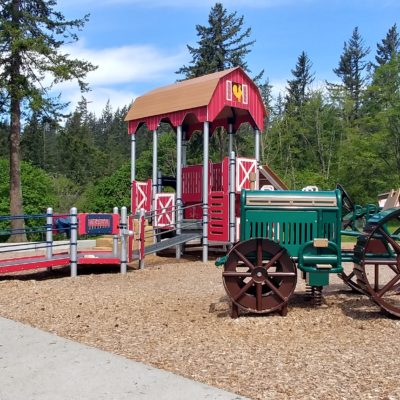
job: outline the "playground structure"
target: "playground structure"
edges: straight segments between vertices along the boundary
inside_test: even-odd
[[[260,166],[260,133],[263,129],[266,112],[261,96],[257,87],[240,67],[231,69],[176,83],[172,85],[156,89],[136,99],[125,119],[128,123],[128,130],[131,136],[131,177],[132,185],[131,208],[133,216],[143,215],[152,222],[154,245],[146,249],[146,253],[176,246],[176,257],[180,259],[183,249],[183,245],[195,239],[201,241],[203,262],[207,262],[209,246],[234,245],[238,236],[240,209],[240,193],[242,189],[257,189],[261,186],[278,189],[287,189],[283,182],[266,166]],[[157,156],[158,126],[163,122],[169,123],[176,132],[177,142],[177,155],[175,193],[162,193],[163,179],[159,177]],[[136,133],[144,123],[153,133],[153,177],[145,182],[136,182]],[[236,157],[233,151],[233,136],[242,123],[248,123],[254,130],[255,150],[254,159]],[[210,162],[208,153],[209,138],[218,127],[224,127],[228,134],[228,155],[219,163]],[[203,135],[203,165],[186,165],[186,143],[194,131],[201,131]],[[161,240],[167,233],[175,237]]]
[[[69,253],[53,253],[52,233],[55,228],[51,208],[46,215],[46,240],[43,244],[45,255],[2,260],[0,264],[0,273],[65,265],[71,265],[71,275],[76,276],[78,264],[118,264],[125,274],[128,262],[138,259],[143,269],[145,255],[168,248],[176,248],[176,258],[181,258],[185,246],[194,242],[202,247],[203,263],[208,260],[209,246],[231,247],[228,254],[217,262],[224,266],[223,277],[224,285],[232,304],[232,317],[238,317],[240,310],[259,314],[277,311],[284,315],[296,285],[298,267],[307,283],[309,294],[315,304],[322,304],[322,288],[328,285],[330,273],[338,274],[353,290],[366,294],[387,313],[400,317],[400,213],[399,203],[400,191],[392,191],[380,199],[380,205],[356,206],[340,184],[334,191],[320,191],[314,186],[308,186],[302,191],[290,191],[268,166],[260,166],[260,137],[266,112],[258,89],[241,68],[234,68],[154,90],[136,99],[126,117],[131,138],[131,183],[131,216],[127,216],[126,208],[122,209],[120,218],[117,210],[112,214],[78,214],[74,207],[68,216],[60,215],[58,220],[68,217],[70,237]],[[168,122],[177,134],[177,149],[176,180],[160,177],[157,157],[158,125],[163,122]],[[136,182],[136,132],[144,124],[153,132],[153,175],[145,182]],[[242,123],[249,123],[254,130],[255,158],[236,157],[233,151],[233,135]],[[113,252],[95,250],[87,252],[77,250],[77,235],[94,233],[114,235]],[[229,155],[219,163],[210,162],[208,155],[209,138],[217,127],[224,127],[228,134]],[[187,165],[185,146],[192,133],[199,130],[203,131],[203,165]],[[352,250],[343,251],[341,244],[344,235],[356,238],[356,244]],[[162,186],[167,182],[175,187],[175,193],[162,192]],[[149,237],[145,229],[146,222],[150,222],[152,230]],[[152,238],[153,244],[146,246],[146,238]],[[350,263],[355,266],[351,272],[346,266]],[[133,251],[134,243],[139,245]]]
[[[217,261],[217,265],[223,265],[223,280],[226,291],[232,303],[231,316],[236,319],[239,315],[240,310],[253,313],[266,313],[277,311],[286,316],[288,302],[294,292],[297,280],[297,267],[302,273],[302,277],[306,280],[308,293],[315,304],[320,305],[322,301],[322,288],[329,284],[329,274],[338,274],[353,290],[365,294],[383,310],[392,315],[400,318],[400,209],[398,205],[399,191],[390,193],[383,208],[370,205],[364,207],[356,206],[340,185],[333,191],[261,191],[251,190],[243,191],[241,197],[241,218],[240,239],[236,245],[232,247],[228,254]],[[357,241],[353,249],[349,251],[342,251],[342,239],[345,235],[355,237]],[[357,230],[359,220],[363,220],[364,226],[361,231]],[[352,263],[354,269],[349,272],[345,263]]]
[[[70,266],[71,276],[77,276],[77,265],[119,265],[121,273],[127,273],[127,263],[133,258],[132,247],[132,231],[128,230],[128,224],[132,225],[132,221],[128,218],[126,207],[121,207],[121,215],[115,207],[112,214],[99,214],[77,213],[77,208],[72,208],[69,214],[54,214],[52,208],[48,208],[46,214],[36,215],[25,215],[10,217],[0,217],[0,221],[9,221],[14,218],[29,220],[44,221],[45,225],[39,225],[33,228],[25,228],[23,233],[44,236],[46,240],[24,243],[12,243],[3,245],[0,249],[0,274],[44,268],[49,269],[62,266]],[[78,249],[78,237],[83,235],[113,235],[112,251],[96,249]],[[70,241],[54,242],[54,234],[66,234]],[[0,235],[9,236],[22,232],[9,229],[0,230]],[[20,256],[15,257],[19,252]]]

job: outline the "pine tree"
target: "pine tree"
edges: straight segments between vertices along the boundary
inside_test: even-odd
[[[77,79],[82,92],[88,88],[84,81],[87,73],[95,69],[93,65],[87,62],[71,58],[60,50],[64,43],[78,40],[74,29],[82,29],[89,16],[73,20],[66,20],[63,14],[55,10],[56,0],[1,0],[0,17],[0,45],[2,50],[0,54],[0,112],[9,114],[10,124],[10,209],[11,215],[23,214],[21,177],[20,172],[20,150],[21,116],[23,111],[31,111],[51,115],[59,114],[63,106],[58,97],[52,98],[49,93],[53,83]],[[17,229],[23,228],[23,220],[18,219],[13,221],[12,228]],[[49,87],[42,86],[46,75],[53,77],[53,82]],[[25,240],[24,235],[16,235],[13,240]]]
[[[248,67],[244,57],[250,52],[251,47],[255,42],[255,40],[245,41],[251,36],[251,28],[244,29],[244,16],[237,17],[237,12],[230,13],[225,9],[221,3],[216,3],[210,12],[208,20],[208,26],[196,25],[197,35],[200,38],[198,42],[198,47],[187,46],[192,58],[189,66],[184,66],[177,71],[177,74],[184,75],[185,79],[191,78],[237,66],[241,66],[244,70],[248,71]]]
[[[366,80],[362,74],[367,65],[365,58],[369,53],[370,49],[364,45],[364,42],[356,26],[353,31],[352,36],[349,41],[344,43],[344,47],[342,55],[341,55],[338,67],[333,70],[338,77],[341,78],[343,85],[353,102],[353,109],[351,113],[351,119],[356,119],[359,115],[359,111],[361,104],[362,90]]]
[[[94,132],[96,124],[95,115],[87,111],[87,101],[83,98],[78,104],[75,111],[67,121],[64,128],[58,138],[58,146],[62,151],[59,157],[58,164],[58,170],[59,172],[79,185],[85,185],[89,183],[93,183],[101,177],[113,173],[109,169],[109,165],[107,156],[103,150],[95,146]]]
[[[395,23],[389,30],[385,38],[381,42],[377,44],[377,50],[376,54],[375,59],[378,64],[378,66],[383,65],[389,62],[395,55],[399,53],[400,47],[400,39],[399,34],[397,31],[397,26]]]
[[[312,63],[307,54],[303,50],[298,58],[295,69],[290,70],[295,78],[288,81],[288,85],[287,89],[288,93],[286,97],[287,104],[293,104],[294,106],[299,107],[304,103],[307,97],[307,90],[309,86],[314,80],[314,73],[311,73]]]
[[[9,125],[4,121],[0,121],[0,158],[4,157],[8,157],[9,153]]]

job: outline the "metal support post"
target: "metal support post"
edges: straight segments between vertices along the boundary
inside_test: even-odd
[[[118,257],[118,235],[113,235],[113,244],[112,251],[113,257]],[[119,215],[119,211],[118,207],[114,207],[113,210],[113,214],[115,214]]]
[[[182,219],[182,127],[180,124],[177,128],[177,157],[176,180],[176,232],[177,236],[181,235]],[[176,259],[180,259],[181,257],[182,246],[177,244],[176,249]]]
[[[53,228],[52,230],[53,222],[53,208],[49,207],[46,212],[46,259],[51,259],[53,254],[52,249],[53,251]]]
[[[255,158],[257,163],[256,172],[256,188],[258,188],[259,176],[260,158],[260,131],[257,129],[255,129]]]
[[[255,129],[255,158],[258,164],[260,164],[260,131],[257,129]]]
[[[136,178],[136,134],[132,132],[131,137],[131,181],[130,179],[131,187],[131,191],[130,202],[132,208],[133,206],[133,199],[132,194],[133,196],[132,184],[133,182]],[[130,211],[134,214],[135,213],[135,209]]]
[[[135,134],[131,134],[131,183],[136,177],[136,136]]]
[[[153,210],[157,209],[156,208],[155,201],[155,196],[157,192],[157,183],[158,175],[157,177],[158,167],[158,140],[157,129],[153,129],[153,164],[152,169],[152,197],[151,202]]]
[[[70,222],[71,220],[70,227],[70,263],[71,277],[77,277],[77,259],[78,251],[77,236],[78,238],[77,231],[78,226],[77,217],[77,207],[72,207],[70,211]]]
[[[161,171],[158,171],[157,176],[157,193],[161,193],[162,191],[162,176]]]
[[[46,258],[47,260],[52,259],[53,253],[53,208],[49,207],[46,212]],[[48,266],[47,271],[51,271],[53,267],[49,267]]]
[[[232,246],[236,241],[236,217],[235,212],[236,194],[235,165],[236,167],[235,158],[235,152],[229,152],[230,159],[229,157],[229,239]]]
[[[144,269],[144,262],[145,234],[145,211],[142,207],[140,210],[139,225],[139,267],[140,269]]]
[[[188,166],[187,165],[187,143],[186,132],[183,132],[182,137],[182,167]]]
[[[233,150],[233,125],[234,124],[230,123],[228,125],[228,152],[229,156],[230,156]]]
[[[208,261],[208,205],[209,183],[209,122],[205,120],[203,131],[203,194],[203,261],[204,263]]]
[[[121,262],[120,265],[120,270],[121,274],[126,274],[127,272],[127,240],[128,228],[127,209],[124,205],[124,207],[121,207],[120,229],[121,245],[121,254],[120,258]]]

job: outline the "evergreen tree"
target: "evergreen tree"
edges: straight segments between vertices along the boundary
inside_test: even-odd
[[[311,72],[312,64],[307,54],[303,50],[298,58],[295,69],[292,69],[291,72],[294,77],[294,79],[288,81],[288,85],[287,89],[288,93],[286,97],[286,101],[288,104],[292,104],[297,107],[300,107],[305,101],[307,97],[307,91],[310,85],[314,80],[314,73]]]
[[[383,65],[387,63],[395,56],[399,53],[400,45],[400,39],[399,34],[397,31],[397,26],[395,23],[389,30],[385,38],[381,42],[377,44],[377,50],[376,54],[375,59],[378,64],[378,66]]]
[[[112,120],[108,132],[106,152],[109,158],[109,165],[113,172],[121,167],[125,161],[130,159],[130,135],[127,134],[126,123],[124,119],[128,111],[128,107],[125,106],[120,109],[118,108],[112,116]]]
[[[109,100],[108,100],[104,109],[96,125],[95,140],[95,144],[101,148],[105,149],[108,141],[109,131],[113,121],[113,113],[111,105]]]
[[[9,155],[9,125],[4,121],[0,121],[0,157],[10,156]]]
[[[23,209],[20,164],[21,113],[26,109],[49,114],[58,114],[63,106],[58,99],[49,97],[49,87],[43,87],[44,77],[53,76],[53,83],[76,79],[82,91],[87,89],[84,79],[87,73],[93,70],[94,66],[87,62],[71,58],[61,51],[61,46],[67,41],[77,41],[77,36],[73,30],[82,28],[88,17],[72,20],[66,20],[62,13],[55,10],[56,0],[1,0],[0,17],[0,44],[1,48],[0,59],[0,112],[9,114],[10,124],[10,211],[11,215],[23,214]],[[12,227],[16,229],[23,229],[23,219],[18,219],[13,221]],[[15,240],[24,240],[25,236],[15,236]]]
[[[237,17],[237,12],[230,13],[225,9],[221,3],[216,3],[210,12],[208,20],[208,26],[196,25],[197,35],[199,38],[198,47],[187,46],[192,58],[189,66],[184,66],[177,71],[177,74],[184,75],[185,79],[201,76],[210,73],[224,70],[232,67],[241,66],[244,70],[249,71],[244,57],[250,52],[251,47],[255,42],[255,40],[248,40],[251,33],[251,28],[244,29],[244,16]]]
[[[353,31],[352,36],[349,41],[344,43],[344,47],[342,55],[341,55],[338,67],[334,69],[335,74],[342,80],[343,85],[351,99],[353,103],[351,115],[351,119],[356,119],[359,115],[359,111],[361,104],[362,90],[366,80],[362,74],[367,65],[365,58],[369,53],[370,49],[364,45],[364,42],[356,26]]]
[[[386,166],[387,170],[385,174],[386,178],[395,177],[398,182],[396,188],[400,183],[400,54],[398,54],[387,62],[376,69],[373,76],[372,83],[367,90],[365,103],[363,111],[362,127],[364,132],[364,136],[367,136],[371,142],[375,142],[377,145],[372,147],[376,157],[380,160],[380,163]]]
[[[94,182],[102,176],[109,175],[114,171],[109,171],[108,158],[103,149],[96,148],[94,137],[96,122],[94,114],[88,112],[86,99],[82,99],[75,111],[67,121],[65,127],[57,138],[58,144],[58,148],[62,149],[58,158],[58,171],[63,175],[79,185],[84,185]]]

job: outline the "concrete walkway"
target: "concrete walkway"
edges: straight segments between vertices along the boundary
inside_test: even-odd
[[[0,400],[137,400],[195,400],[199,399],[218,400],[241,400],[243,397],[190,380],[171,373],[156,369],[143,364],[53,335],[8,319],[0,318]]]

